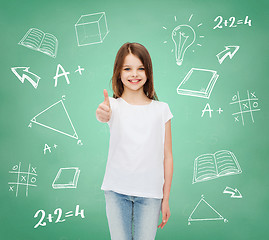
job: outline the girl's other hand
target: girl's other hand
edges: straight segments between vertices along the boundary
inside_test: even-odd
[[[104,96],[104,102],[100,103],[96,111],[96,115],[97,119],[101,122],[108,122],[110,119],[112,111],[110,105],[108,94],[107,90],[105,88],[103,92]]]
[[[163,228],[166,224],[171,214],[170,213],[169,203],[168,200],[162,200],[162,209],[161,207],[162,215],[162,223],[157,227],[162,229],[163,229]]]

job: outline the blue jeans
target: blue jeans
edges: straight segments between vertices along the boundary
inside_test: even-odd
[[[106,211],[110,233],[111,239],[114,240],[154,240],[156,233],[160,214],[161,206],[162,199],[150,198],[139,197],[120,194],[113,191],[104,191],[105,195],[106,205]]]

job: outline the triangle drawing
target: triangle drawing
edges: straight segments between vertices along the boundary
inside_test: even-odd
[[[63,100],[60,100],[47,108],[32,118],[31,122],[39,125],[49,129],[60,133],[75,139],[78,139],[78,136],[73,125],[68,113],[63,102]]]
[[[204,198],[204,196],[202,195],[200,200],[192,212],[188,219],[189,224],[190,226],[190,222],[195,221],[201,221],[218,220],[222,220],[225,222],[227,222],[227,220],[223,218],[223,216],[219,213],[209,204],[207,202]]]

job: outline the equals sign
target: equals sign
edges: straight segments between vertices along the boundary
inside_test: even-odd
[[[66,218],[69,217],[73,216],[73,211],[68,211],[70,212],[66,212],[65,215]]]

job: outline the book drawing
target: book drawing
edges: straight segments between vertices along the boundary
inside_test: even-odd
[[[18,44],[29,48],[46,54],[54,58],[56,57],[57,53],[58,46],[58,42],[57,38],[53,35],[49,33],[44,33],[44,32],[40,30],[35,28],[32,28],[28,30],[28,31],[20,41]]]
[[[200,97],[209,99],[210,95],[217,80],[219,76],[216,71],[204,69],[192,68],[185,77],[184,79],[179,85],[177,89],[177,93],[183,95],[187,95],[196,97]]]
[[[77,183],[80,172],[80,170],[76,167],[72,167],[68,168],[60,168],[53,182],[52,186],[54,189],[67,188],[75,188],[77,187]]]
[[[222,150],[212,154],[204,154],[197,157],[194,162],[193,184],[199,182],[205,181],[229,175],[238,174],[242,173],[241,169],[237,160],[235,156],[232,152],[226,150]]]

